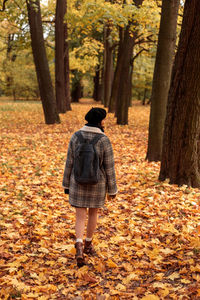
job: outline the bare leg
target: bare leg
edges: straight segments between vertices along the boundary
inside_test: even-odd
[[[76,220],[75,227],[76,239],[81,239],[83,240],[84,231],[85,227],[85,223],[87,214],[87,209],[85,208],[76,208]]]
[[[98,209],[99,208],[89,208],[88,212],[88,216],[87,231],[87,238],[92,238],[94,232],[96,228],[97,223]]]

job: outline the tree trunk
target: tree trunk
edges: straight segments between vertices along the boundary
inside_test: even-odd
[[[133,50],[137,36],[138,34],[136,29],[134,32],[130,32],[131,25],[136,26],[137,24],[135,20],[134,22],[134,16],[132,16],[132,20],[130,20],[125,30],[123,42],[122,47],[122,52],[120,56],[120,62],[119,62],[121,66],[118,68],[120,69],[119,82],[120,85],[118,89],[117,101],[116,108],[117,124],[124,125],[128,124],[128,109],[130,104],[131,90],[132,82],[133,54]],[[143,4],[143,0],[133,0],[133,2],[138,8],[139,10],[139,6]]]
[[[100,84],[100,67],[99,64],[96,68],[94,79],[93,78],[94,83],[93,98],[95,101],[99,101],[100,99],[99,100],[98,95],[99,97],[98,92]]]
[[[169,89],[171,77],[171,72],[174,58],[176,38],[176,32],[178,11],[180,0],[162,0],[162,8],[157,50],[154,72],[153,83],[152,87],[151,106],[149,128],[148,149],[146,158],[150,161],[157,161],[161,160],[162,144],[164,125],[166,114],[166,110],[167,100]]]
[[[117,107],[116,112],[117,120],[117,124],[124,125],[128,124],[128,110],[130,102],[130,86],[131,66],[131,62],[134,44],[135,42],[135,36],[130,35],[130,25],[128,25],[125,31],[122,49],[122,55],[120,56],[119,67],[118,67],[120,71],[118,74],[119,78],[118,79],[119,85],[117,99]]]
[[[129,75],[128,82],[128,93],[129,91],[128,98],[129,100],[128,107],[131,107],[132,105],[132,85],[133,69],[133,65],[134,61],[132,57],[131,58],[131,62]],[[133,57],[133,52],[132,55]]]
[[[12,53],[13,44],[14,38],[14,34],[8,34],[7,45],[6,59],[5,60],[3,64],[4,71],[6,76],[6,84],[5,95],[8,96],[12,95],[13,93],[13,77],[11,64],[13,61],[11,53]]]
[[[113,80],[113,54],[111,38],[111,30],[109,27],[109,25],[105,26],[105,59],[104,78],[104,103],[107,108],[109,105],[111,93],[112,84]]]
[[[174,65],[169,93],[163,142],[163,146],[160,175],[159,178],[161,180],[170,179],[170,183],[180,185],[185,184],[194,187],[200,187],[199,157],[200,153],[199,141],[200,137],[200,75],[200,4],[200,0],[186,0],[185,4],[183,20],[179,43]]]
[[[82,89],[80,73],[79,74],[76,70],[71,73],[74,73],[74,76],[72,80],[72,93],[71,91],[72,102],[79,102],[80,97],[81,99],[82,93]]]
[[[59,113],[65,113],[67,109],[66,105],[65,90],[65,74],[64,55],[65,57],[64,50],[64,42],[65,38],[64,23],[64,18],[66,11],[66,0],[57,0],[56,5],[55,29],[55,81],[56,97],[57,109]]]
[[[30,27],[31,41],[33,56],[36,69],[37,76],[40,93],[41,98],[44,112],[45,120],[46,124],[50,124],[59,123],[60,121],[58,113],[57,114],[56,103],[52,83],[48,64],[45,47],[44,43],[42,23],[41,17],[40,4],[39,0],[26,0],[28,15],[29,23]]]
[[[66,107],[67,111],[73,110],[71,108],[71,103],[70,86],[70,74],[69,57],[69,44],[67,38],[68,40],[68,30],[66,22],[64,25],[64,76],[65,94],[65,99]]]
[[[116,112],[116,108],[118,93],[120,86],[120,76],[122,65],[122,57],[120,57],[124,54],[122,52],[124,37],[124,28],[123,30],[120,26],[119,31],[119,45],[118,49],[117,62],[115,70],[114,76],[111,93],[110,101],[109,105],[109,109],[108,111],[112,113]]]

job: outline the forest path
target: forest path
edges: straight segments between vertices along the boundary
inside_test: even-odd
[[[0,207],[0,299],[99,299],[141,299],[145,300],[168,299],[198,299],[200,292],[199,284],[200,280],[200,219],[199,214],[200,192],[196,189],[181,187],[158,181],[159,163],[148,163],[145,159],[147,144],[149,108],[134,102],[129,113],[129,125],[123,126],[117,125],[113,115],[109,114],[105,123],[105,132],[113,144],[119,193],[115,200],[107,201],[105,208],[100,211],[98,228],[94,238],[94,246],[99,256],[87,259],[87,266],[77,269],[74,258],[74,210],[68,203],[67,195],[63,195],[62,178],[68,143],[72,133],[84,125],[84,115],[91,107],[100,105],[90,100],[81,100],[80,104],[72,104],[73,110],[61,116],[61,124],[45,126],[40,103],[10,102],[0,102],[0,124],[1,128],[0,145],[0,161],[1,169],[0,192],[1,196]]]

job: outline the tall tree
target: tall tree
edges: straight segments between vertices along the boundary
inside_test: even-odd
[[[151,106],[149,128],[148,149],[146,158],[150,161],[157,161],[161,160],[162,144],[164,125],[166,114],[166,110],[167,100],[169,89],[171,77],[171,72],[174,59],[176,36],[177,21],[178,11],[180,0],[162,0],[162,7],[160,25],[156,58],[154,72],[151,101]]]
[[[114,75],[113,83],[111,91],[111,95],[109,105],[109,112],[115,112],[116,110],[117,98],[120,87],[120,75],[122,66],[122,62],[123,48],[124,30],[123,28],[119,27],[119,41],[117,58],[117,62]]]
[[[67,111],[71,110],[71,103],[70,86],[70,74],[69,57],[69,50],[68,33],[68,26],[66,22],[64,24],[64,67],[65,89],[65,95],[66,107]],[[66,11],[67,9],[67,3],[66,5]]]
[[[48,63],[44,42],[43,33],[41,14],[40,5],[40,0],[26,0],[30,30],[32,50],[35,64],[38,82],[44,113],[45,119],[46,124],[50,124],[59,123],[60,121],[58,113],[57,114],[56,103],[52,83]]]
[[[186,0],[184,10],[183,20],[179,43],[172,74],[172,79],[169,92],[167,111],[163,141],[163,146],[160,175],[158,179],[163,180],[169,178],[171,183],[180,185],[185,184],[194,187],[200,187],[200,166],[199,162],[200,152],[200,77],[200,0]]]
[[[104,50],[105,59],[104,70],[104,104],[107,108],[109,105],[112,85],[114,72],[113,69],[113,49],[111,33],[111,28],[108,21],[104,29],[105,33],[104,34],[104,40],[105,38],[104,45],[105,49]]]
[[[116,76],[118,75],[119,88],[118,89],[116,109],[117,124],[123,125],[128,124],[128,110],[130,102],[130,86],[132,75],[131,70],[132,72],[131,60],[132,60],[134,44],[136,37],[136,35],[132,35],[131,32],[130,25],[131,27],[131,23],[130,21],[128,26],[126,26],[126,27],[123,39],[122,41],[120,40],[122,52],[120,56],[119,55],[120,59],[118,62],[119,66],[117,66],[118,70],[118,74],[116,74]]]
[[[133,15],[131,19],[125,29],[124,33],[121,37],[120,41],[121,45],[120,47],[122,52],[119,56],[119,61],[116,63],[120,65],[118,67],[117,65],[118,73],[119,74],[115,73],[115,76],[119,76],[118,80],[120,84],[120,88],[118,88],[118,92],[116,100],[117,101],[116,108],[117,124],[123,125],[128,124],[128,109],[130,104],[131,90],[132,77],[133,65],[132,67],[133,59],[133,50],[136,40],[138,36],[137,29],[132,29],[137,25],[137,21],[135,20]],[[134,5],[138,8],[143,2],[143,0],[133,0]]]
[[[96,65],[98,66],[95,69],[95,75],[93,79],[94,84],[93,95],[94,96],[92,96],[95,101],[99,101],[102,100],[101,89],[102,86],[100,80],[101,79],[100,76],[100,65]]]
[[[69,53],[68,53],[67,30],[67,25],[64,20],[65,14],[66,14],[67,4],[66,0],[57,0],[56,5],[55,31],[55,80],[56,98],[57,108],[59,113],[64,113],[70,109],[70,103],[69,80],[69,61],[68,57]]]

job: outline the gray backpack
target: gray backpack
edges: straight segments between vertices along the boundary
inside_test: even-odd
[[[83,136],[80,131],[79,131],[75,133],[79,141],[79,144],[77,145],[75,149],[74,166],[74,176],[76,181],[80,184],[94,184],[98,183],[100,176],[100,164],[99,157],[96,151],[95,146],[95,145],[98,141],[100,139],[105,135],[101,134],[98,134],[90,141],[83,138]]]

